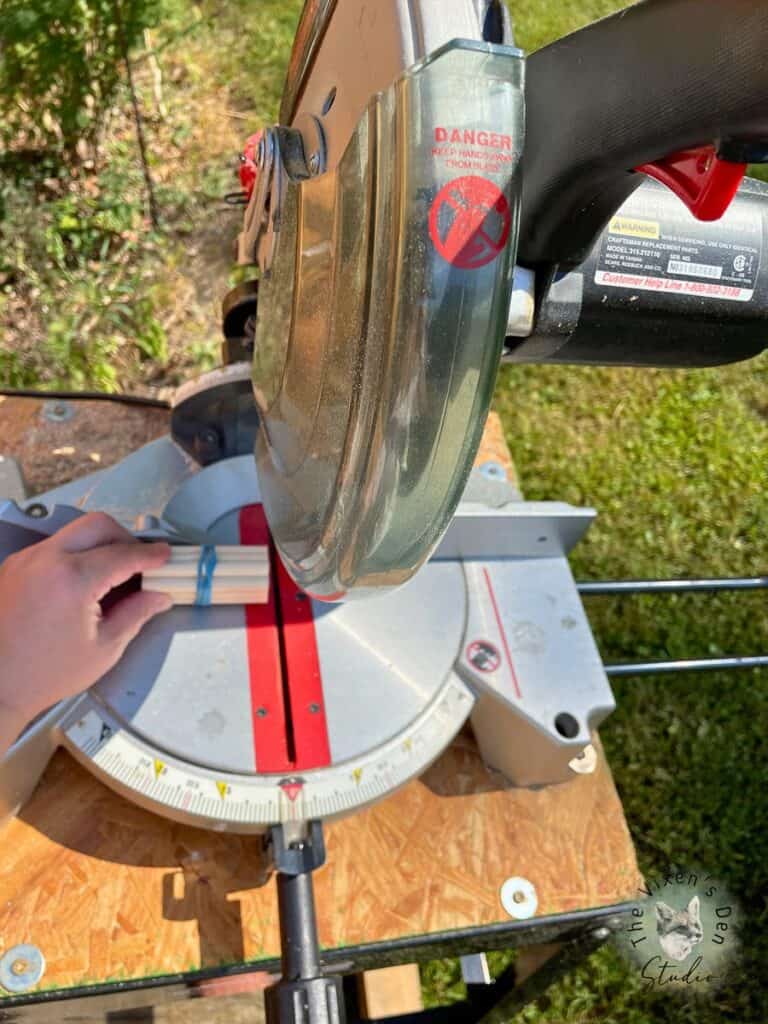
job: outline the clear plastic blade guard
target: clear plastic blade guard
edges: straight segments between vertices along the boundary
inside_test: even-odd
[[[404,583],[429,556],[451,520],[473,462],[489,408],[507,320],[518,225],[519,165],[524,136],[523,59],[515,48],[457,40],[436,51],[371,100],[337,165],[304,181],[290,179],[290,160],[277,158],[272,182],[269,266],[260,283],[253,383],[262,421],[256,448],[258,474],[269,523],[283,562],[299,585],[316,597],[332,600],[369,594]]]

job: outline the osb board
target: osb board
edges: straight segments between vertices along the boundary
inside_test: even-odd
[[[170,973],[277,955],[279,948],[274,882],[265,880],[258,839],[206,832],[175,824],[132,805],[101,784],[62,751],[57,752],[31,801],[0,836],[0,949],[31,941],[44,952],[48,964],[43,986],[53,988]],[[604,905],[634,897],[639,881],[635,856],[618,796],[601,753],[595,774],[537,792],[512,789],[483,765],[467,729],[424,776],[374,808],[327,828],[328,862],[315,878],[321,944],[328,948],[504,921],[498,888],[511,875],[523,875],[536,885],[540,914]],[[92,416],[101,423],[104,465],[163,430],[161,417],[140,410],[84,406],[70,423],[57,425],[54,440],[39,422],[39,410],[24,414],[34,440],[21,428],[11,437],[0,404],[0,451],[23,457],[32,450],[58,472],[58,459],[96,450],[89,430],[71,441],[77,418]],[[510,464],[498,420],[480,457]],[[45,454],[64,447],[76,448],[70,455]],[[34,489],[51,486],[48,478]]]
[[[510,457],[509,449],[506,442],[500,417],[495,412],[491,412],[486,423],[481,443],[475,462],[476,467],[488,461],[495,461],[506,467],[508,480],[515,486],[519,486],[515,467]]]
[[[48,963],[44,985],[59,987],[177,972],[243,960],[255,960],[280,953],[274,881],[264,882],[258,839],[207,832],[172,823],[127,803],[59,750],[31,801],[0,836],[0,948],[28,941],[40,947]],[[464,733],[422,778],[368,811],[327,827],[328,860],[315,882],[321,945],[330,948],[497,922],[507,919],[498,899],[501,883],[512,875],[529,878],[537,889],[541,914],[605,905],[633,897],[639,884],[634,852],[610,773],[602,757],[595,774],[537,792],[507,788],[499,776],[484,769],[471,736]]]
[[[43,401],[0,396],[0,454],[15,457],[21,463],[28,494],[36,494],[111,465],[132,451],[165,433],[168,428],[169,413],[165,410],[100,402],[79,402],[65,403],[73,414],[66,422],[52,422],[43,414]]]

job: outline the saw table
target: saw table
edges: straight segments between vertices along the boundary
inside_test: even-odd
[[[639,885],[635,855],[615,789],[596,738],[594,771],[539,790],[514,787],[482,762],[473,734],[465,727],[425,773],[388,798],[326,827],[327,865],[316,874],[317,919],[324,963],[345,972],[447,955],[570,939],[572,952],[606,936],[625,912]],[[34,794],[3,832],[0,922],[3,950],[29,943],[43,954],[47,968],[35,990],[1,1000],[0,1010],[16,1007],[49,1020],[56,1000],[58,1020],[84,1012],[81,998],[118,997],[122,1006],[192,994],[202,978],[257,969],[276,970],[280,947],[274,879],[268,879],[261,836],[201,829],[152,813],[137,803],[153,799],[139,793],[126,800],[75,761],[70,751],[56,752]],[[0,407],[4,454],[19,457],[30,485],[40,492],[82,472],[84,463],[102,470],[168,429],[167,414],[127,408],[116,410],[94,403],[60,405],[8,398]],[[497,419],[490,419],[477,464],[491,475],[510,472],[510,461]],[[536,916],[511,916],[502,903],[502,887],[509,878],[529,885],[535,897]]]

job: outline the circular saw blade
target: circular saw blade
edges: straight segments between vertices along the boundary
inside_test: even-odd
[[[499,5],[478,0],[379,4],[364,8],[349,0],[308,5],[299,30],[282,110],[302,137],[309,177],[296,178],[294,157],[282,153],[279,132],[270,142],[272,185],[259,190],[272,204],[265,223],[254,360],[254,390],[262,421],[255,451],[262,495],[274,541],[293,580],[315,597],[332,601],[379,592],[406,582],[427,559],[450,522],[468,477],[490,404],[507,320],[517,223],[518,166],[523,142],[523,63],[518,50],[483,41],[483,34],[506,24],[489,16]]]

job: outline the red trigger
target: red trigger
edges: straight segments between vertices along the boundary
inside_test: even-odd
[[[257,154],[264,131],[258,131],[247,139],[243,153],[240,158],[239,176],[241,185],[245,193],[246,199],[250,201],[258,179],[259,173],[258,159]]]
[[[736,163],[720,159],[711,144],[670,155],[660,160],[639,166],[635,169],[657,180],[668,187],[685,203],[696,218],[702,221],[714,221],[720,219],[727,210],[739,187],[747,169],[747,163]]]

